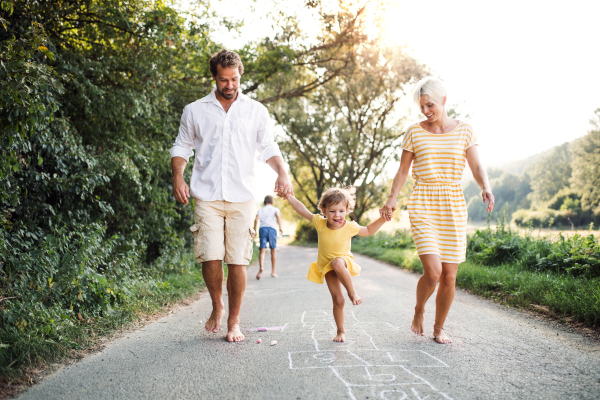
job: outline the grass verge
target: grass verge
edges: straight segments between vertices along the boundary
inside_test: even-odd
[[[467,253],[468,261],[460,264],[456,282],[458,286],[480,296],[513,306],[528,308],[533,305],[541,305],[547,307],[551,316],[559,318],[571,317],[570,319],[592,327],[600,327],[600,278],[570,273],[560,273],[554,268],[546,270],[536,270],[522,262],[512,262],[488,265],[472,260],[482,257],[473,250]],[[354,239],[352,245],[353,252],[369,256],[417,273],[422,273],[423,269],[409,233],[404,231],[399,231],[394,234],[379,233],[371,237]],[[506,251],[507,246],[499,246],[491,240],[485,242],[500,248],[498,251]],[[544,265],[544,259],[538,256],[540,265]],[[563,246],[563,242],[558,241],[556,246]]]

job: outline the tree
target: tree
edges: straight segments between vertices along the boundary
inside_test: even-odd
[[[423,67],[397,47],[385,47],[373,42],[358,48],[351,62],[343,72],[302,98],[289,98],[270,107],[277,121],[283,128],[285,135],[280,141],[294,179],[306,201],[315,211],[321,194],[330,185],[353,185],[357,187],[357,203],[352,217],[358,221],[365,212],[382,201],[385,191],[381,177],[387,163],[399,157],[398,150],[402,133],[401,125],[404,119],[399,115],[398,104],[405,95],[405,86],[423,75]]]
[[[573,171],[571,181],[571,188],[581,196],[581,204],[584,209],[590,209],[597,210],[600,205],[600,108],[595,111],[595,117],[590,121],[592,128],[587,135],[573,143],[572,150],[572,167]]]
[[[572,172],[571,163],[571,154],[570,143],[568,142],[554,148],[551,153],[543,157],[530,167],[529,174],[531,178],[530,184],[532,191],[531,197],[533,204],[539,206],[548,201],[557,193],[565,187],[569,187]]]

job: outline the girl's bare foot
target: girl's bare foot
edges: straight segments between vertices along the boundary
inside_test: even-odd
[[[206,332],[218,333],[221,327],[221,321],[224,314],[224,306],[223,303],[218,307],[213,306],[213,310],[210,316],[205,325]]]
[[[352,302],[353,305],[358,305],[362,303],[363,302],[362,298],[355,293],[353,294],[348,294],[349,297]]]
[[[433,336],[437,343],[443,344],[447,344],[452,342],[450,338],[445,334],[445,332],[443,328],[435,328],[434,326],[434,332]]]
[[[338,330],[336,335],[333,340],[335,342],[345,342],[345,333],[344,331],[340,331]]]
[[[244,335],[241,332],[239,326],[240,325],[236,323],[234,324],[228,324],[228,332],[226,336],[227,341],[230,342],[239,342],[245,339]]]
[[[419,314],[415,313],[411,326],[411,330],[417,335],[422,336],[424,336],[423,319],[423,314]]]
[[[256,279],[258,280],[260,279],[263,272],[263,269],[259,269],[259,271],[257,275],[256,274]]]

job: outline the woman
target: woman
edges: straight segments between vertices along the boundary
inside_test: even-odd
[[[494,206],[494,199],[486,173],[481,164],[477,150],[477,138],[469,124],[448,117],[446,107],[447,101],[445,84],[437,77],[426,77],[417,83],[413,96],[426,120],[409,127],[403,140],[400,167],[394,179],[388,200],[380,211],[383,218],[389,221],[396,206],[396,198],[406,180],[411,166],[415,184],[408,203],[412,234],[424,271],[417,285],[417,302],[411,328],[415,334],[424,336],[423,318],[425,304],[434,291],[438,280],[440,284],[436,299],[436,310],[433,334],[437,343],[451,343],[450,338],[444,333],[444,323],[454,298],[456,273],[459,263],[465,261],[466,242],[467,209],[460,183],[463,171],[467,161],[477,183],[481,187],[483,202],[487,204],[487,211],[491,212]]]

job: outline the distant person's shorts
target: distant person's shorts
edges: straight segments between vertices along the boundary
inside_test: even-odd
[[[255,232],[251,225],[255,210],[254,200],[241,203],[236,203],[224,201],[204,201],[194,198],[194,224],[190,228],[194,237],[194,255],[197,261],[201,263],[206,261],[221,260],[227,264],[236,265],[248,265],[252,257],[253,243]]]
[[[270,249],[275,249],[277,240],[277,232],[274,228],[268,227],[261,227],[259,230],[259,234],[260,244],[259,248],[261,249],[267,247],[267,241],[269,244]]]

